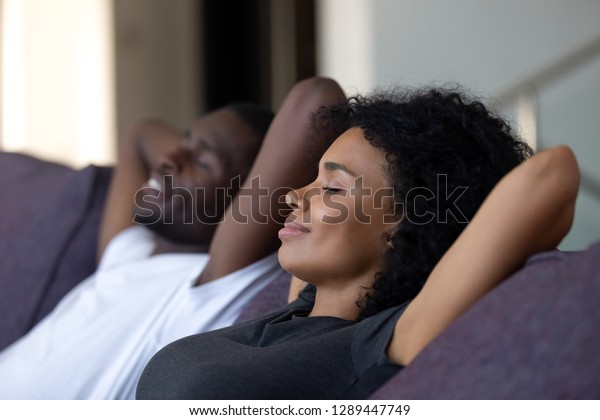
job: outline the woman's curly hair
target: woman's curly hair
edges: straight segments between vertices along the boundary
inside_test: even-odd
[[[506,122],[486,108],[482,103],[457,89],[430,88],[425,90],[379,92],[369,96],[354,96],[344,103],[320,109],[315,116],[315,124],[334,138],[352,127],[361,127],[368,142],[386,152],[389,178],[394,191],[395,211],[402,218],[391,239],[391,247],[385,252],[383,269],[376,274],[373,288],[368,294],[365,302],[358,302],[361,308],[360,319],[371,316],[389,307],[396,306],[415,297],[434,267],[472,218],[486,197],[499,180],[512,169],[532,155],[532,149],[514,134]]]

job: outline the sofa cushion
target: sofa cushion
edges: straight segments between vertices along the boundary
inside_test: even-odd
[[[600,241],[584,251],[569,253],[555,251],[534,255],[523,268],[485,297],[454,323],[425,349],[415,360],[373,395],[374,399],[600,399],[600,267]]]
[[[0,350],[24,334],[40,319],[48,313],[71,288],[94,271],[99,219],[110,176],[110,169],[91,166],[81,170],[77,170],[17,153],[0,153],[0,277]]]

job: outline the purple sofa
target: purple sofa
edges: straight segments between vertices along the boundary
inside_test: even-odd
[[[67,291],[94,271],[98,225],[102,207],[110,177],[110,169],[92,166],[78,171],[64,166],[36,159],[22,154],[0,153],[0,349],[4,348],[28,331],[31,327],[51,310]]]
[[[556,251],[539,254],[529,260],[526,266],[485,297],[454,323],[422,352],[412,364],[401,371],[373,395],[372,399],[600,399],[600,241],[583,251],[568,253]],[[51,310],[65,293],[94,270],[99,219],[110,176],[111,169],[91,166],[79,171],[19,154],[0,153],[0,311],[0,350],[21,336]],[[240,322],[265,313],[285,303],[290,276],[281,276],[257,295],[240,315]]]
[[[530,258],[526,265],[480,301],[455,322],[435,340],[408,366],[373,395],[374,399],[600,399],[600,241],[584,251],[569,253],[555,251],[538,254]]]

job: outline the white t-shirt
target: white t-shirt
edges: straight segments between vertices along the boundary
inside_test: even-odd
[[[261,288],[282,272],[274,254],[245,268],[209,283],[194,287],[194,282],[208,261],[208,254],[170,254],[150,255],[154,247],[154,235],[143,226],[134,226],[115,236],[107,248],[97,271],[71,291],[50,314],[25,336],[0,353],[0,399],[134,399],[138,379],[147,362],[160,348],[181,337],[230,325],[234,322],[244,306]]]

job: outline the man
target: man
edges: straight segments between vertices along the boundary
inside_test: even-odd
[[[122,148],[109,190],[100,230],[98,270],[62,299],[57,308],[25,336],[0,354],[0,398],[57,399],[86,398],[133,398],[137,377],[148,359],[161,347],[182,336],[225,326],[234,322],[242,308],[258,291],[281,272],[275,256],[263,251],[251,264],[209,283],[200,285],[197,280],[208,260],[207,252],[218,222],[249,171],[273,116],[271,112],[250,104],[234,104],[205,115],[195,123],[188,132],[182,133],[159,121],[144,121],[134,129]],[[277,237],[270,241],[276,246]]]
[[[234,104],[208,114],[194,123],[188,132],[181,133],[164,123],[157,121],[146,121],[135,127],[121,150],[119,162],[114,174],[107,199],[100,232],[99,258],[114,236],[135,222],[144,224],[160,235],[155,253],[190,251],[206,252],[218,223],[225,209],[249,171],[273,116],[271,112],[251,104]],[[138,208],[132,220],[132,196]],[[157,210],[151,214],[146,213],[151,210]]]

